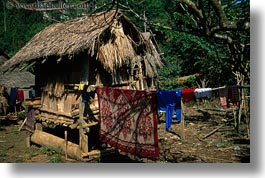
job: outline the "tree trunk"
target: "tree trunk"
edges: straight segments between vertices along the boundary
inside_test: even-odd
[[[67,151],[67,155],[72,158],[77,160],[81,160],[81,151],[78,145],[71,142],[67,141],[67,150],[66,148],[66,144],[64,139],[60,138],[45,132],[36,130],[35,131],[31,137],[31,141],[36,144],[48,147],[49,148],[53,148],[65,154]]]

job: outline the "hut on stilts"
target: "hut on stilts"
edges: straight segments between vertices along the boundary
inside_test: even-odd
[[[35,80],[36,98],[40,97],[40,103],[30,99],[26,105],[34,109],[34,126],[30,141],[41,145],[56,148],[64,153],[68,156],[80,160],[85,160],[90,158],[94,154],[98,154],[98,151],[94,149],[89,142],[92,139],[89,134],[92,129],[98,125],[98,105],[97,98],[94,88],[98,85],[131,89],[152,89],[156,88],[157,69],[162,66],[161,60],[158,52],[152,42],[149,35],[141,33],[133,23],[121,11],[111,10],[113,11],[102,12],[89,17],[85,17],[67,22],[54,24],[49,26],[37,34],[16,54],[9,60],[3,64],[2,70],[7,71],[18,67],[21,63],[25,66],[35,66]],[[62,132],[58,135],[43,131],[47,127],[55,129],[61,128]],[[72,140],[70,139],[74,133],[78,136]]]

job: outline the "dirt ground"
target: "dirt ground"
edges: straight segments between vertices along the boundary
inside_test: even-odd
[[[112,148],[108,148],[101,150],[101,156],[92,160],[88,163],[112,163],[116,162],[151,163],[250,163],[250,140],[247,138],[246,123],[243,116],[240,127],[239,132],[235,132],[233,114],[224,114],[221,112],[210,113],[193,108],[189,108],[185,118],[184,137],[182,138],[181,130],[182,126],[173,121],[170,132],[165,130],[165,123],[163,117],[160,117],[160,122],[158,126],[160,155],[159,159],[154,160],[126,154]],[[25,129],[18,131],[21,121],[4,119],[0,119],[0,163],[7,163],[74,163],[79,162],[68,158],[69,159],[65,159],[65,156],[51,148],[42,147],[37,145],[33,145],[29,148],[26,147],[26,141],[27,134]]]

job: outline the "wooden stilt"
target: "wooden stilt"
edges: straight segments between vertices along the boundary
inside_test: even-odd
[[[237,118],[237,112],[235,108],[233,108],[234,122],[234,126],[237,131],[238,131],[238,127]]]
[[[42,131],[43,131],[43,128],[41,123],[36,123],[35,126],[35,130]]]
[[[250,101],[249,100],[251,99],[245,96],[246,106],[246,117],[247,131],[247,135],[249,139],[250,135],[250,110],[249,103]]]
[[[80,99],[79,108],[79,123],[78,121],[79,125],[79,144],[80,148],[84,153],[88,152],[88,136],[86,135],[86,131],[83,130],[86,129],[81,126],[84,125],[86,123],[83,118],[84,108],[84,102],[83,104],[81,100]]]
[[[30,142],[31,139],[29,134],[26,138],[26,147],[29,148],[30,148],[31,145]]]

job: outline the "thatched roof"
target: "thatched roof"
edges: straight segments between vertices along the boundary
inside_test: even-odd
[[[13,71],[12,71],[4,73],[0,71],[0,85],[4,86],[8,88],[15,87],[24,88],[28,88],[32,86],[34,86],[35,82],[35,77],[32,73],[25,71],[21,71],[15,70]]]
[[[43,61],[43,62],[51,56],[61,59],[72,58],[76,53],[85,52],[91,56],[95,56],[110,73],[120,66],[125,64],[129,65],[131,61],[136,61],[144,58],[148,76],[155,76],[157,73],[157,67],[162,65],[160,57],[157,51],[151,41],[146,39],[133,23],[122,13],[113,10],[88,17],[78,19],[64,23],[58,23],[47,27],[36,35],[17,53],[9,60],[1,66],[3,71],[11,70],[17,67],[22,63],[29,65],[39,60]]]

